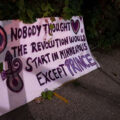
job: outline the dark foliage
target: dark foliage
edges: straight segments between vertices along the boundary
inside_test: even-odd
[[[0,0],[0,18],[1,20],[14,19],[19,19],[26,23],[30,23],[34,22],[37,18],[46,17],[50,17],[59,16],[64,18],[65,19],[70,19],[72,16],[81,15],[85,18],[84,19],[85,25],[88,42],[93,46],[99,47],[102,48],[111,48],[111,46],[120,44],[120,0],[97,0],[93,1],[85,0]]]

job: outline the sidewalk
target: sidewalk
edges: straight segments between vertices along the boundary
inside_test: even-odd
[[[96,59],[97,59],[101,66],[101,68],[94,71],[84,76],[79,78],[75,81],[68,84],[67,84],[59,89],[56,90],[56,93],[58,93],[63,96],[67,99],[69,100],[69,104],[67,104],[55,97],[54,96],[52,100],[46,100],[42,103],[41,104],[37,104],[33,101],[11,112],[0,117],[0,120],[120,120],[120,49],[116,49],[109,53],[105,54],[106,53],[93,52],[94,55]]]

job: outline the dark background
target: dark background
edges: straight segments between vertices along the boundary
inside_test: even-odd
[[[30,23],[35,22],[36,18],[47,17],[52,17],[53,20],[55,15],[56,16],[62,17],[65,19],[70,19],[72,16],[81,15],[84,17],[84,20],[87,38],[90,45],[94,48],[110,49],[114,46],[116,47],[120,45],[120,18],[120,0],[94,0],[96,1],[90,0],[92,1],[86,0],[0,0],[0,20],[17,19],[19,19],[26,23]]]

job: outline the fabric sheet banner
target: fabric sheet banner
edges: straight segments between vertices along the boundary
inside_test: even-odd
[[[69,20],[64,20],[56,16],[54,21],[51,20],[51,18],[43,18],[37,19],[36,23],[30,24],[25,24],[18,20],[0,21],[0,62],[4,62],[4,70],[1,74],[0,81],[0,115],[1,115],[14,109],[32,100],[36,97],[40,96],[42,91],[46,89],[53,90],[60,86],[64,83],[77,78],[90,72],[98,68],[99,65],[92,55],[89,48],[87,41],[83,22],[83,18],[78,16],[74,16]]]

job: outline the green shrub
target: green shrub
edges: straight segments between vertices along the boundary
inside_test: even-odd
[[[94,1],[84,0],[0,0],[0,19],[2,20],[15,19],[19,19],[26,23],[30,23],[34,22],[37,18],[46,17],[50,17],[59,16],[64,18],[65,19],[70,19],[72,16],[81,15],[84,17],[84,20],[88,42],[93,46],[99,47],[102,48],[111,48],[111,46],[116,45],[120,45],[120,19],[120,0],[98,0]]]
[[[85,25],[86,27],[86,32],[88,40],[88,42],[94,46],[101,48],[111,48],[113,46],[120,45],[120,12],[120,0],[103,0],[91,1],[91,3],[90,4],[86,4],[90,1],[86,0],[84,2],[84,3],[82,11],[83,11]]]

